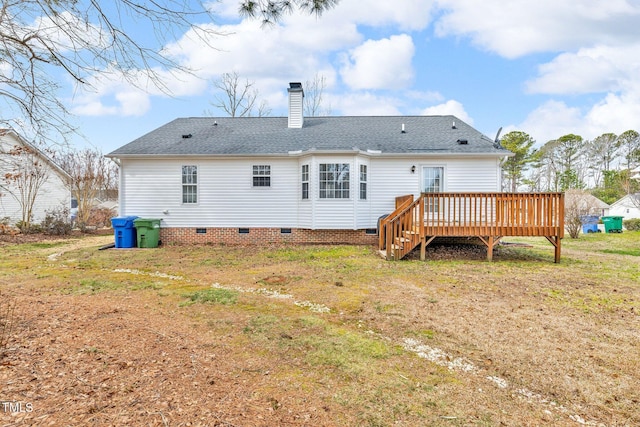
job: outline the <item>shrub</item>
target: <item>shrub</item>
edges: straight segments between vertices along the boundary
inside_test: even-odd
[[[107,228],[111,227],[111,220],[115,215],[114,209],[104,208],[92,208],[91,213],[86,225],[89,226],[99,228],[107,227]]]
[[[633,218],[635,219],[631,219],[625,220],[624,219],[623,224],[626,229],[630,231],[640,231],[640,218]]]
[[[18,231],[14,227],[10,225],[11,220],[10,217],[2,217],[4,218],[0,218],[0,234],[16,234],[17,232]]]
[[[42,230],[39,224],[36,224],[28,222],[22,221],[18,221],[15,225],[16,228],[23,234],[36,234],[41,232]]]
[[[68,208],[61,207],[46,211],[46,215],[43,221],[41,222],[40,227],[45,234],[54,235],[67,235],[71,233],[72,229],[72,225]]]

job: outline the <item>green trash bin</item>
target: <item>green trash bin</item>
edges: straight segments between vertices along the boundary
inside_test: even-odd
[[[137,246],[140,248],[154,248],[158,247],[159,241],[160,219],[139,218],[134,220],[134,225],[136,229],[137,239]]]
[[[619,216],[605,216],[601,218],[604,225],[606,233],[622,233],[622,221],[623,217]]]

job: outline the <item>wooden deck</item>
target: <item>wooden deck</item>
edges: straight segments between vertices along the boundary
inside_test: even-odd
[[[437,237],[478,237],[487,247],[487,259],[492,260],[494,246],[505,236],[537,236],[544,237],[555,247],[555,263],[559,262],[561,253],[561,240],[564,236],[564,193],[424,193],[415,201],[412,195],[397,197],[396,202],[396,210],[380,221],[380,249],[389,260],[399,260],[421,244],[421,259],[425,259],[426,246]]]

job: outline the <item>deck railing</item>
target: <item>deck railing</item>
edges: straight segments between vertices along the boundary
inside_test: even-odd
[[[556,248],[556,263],[560,256],[560,240],[564,235],[564,195],[560,193],[422,193],[417,200],[408,202],[414,198],[407,195],[397,199],[396,210],[381,222],[380,249],[386,251],[388,259],[400,259],[419,244],[427,245],[434,237],[447,236],[458,236],[479,237],[489,248],[488,256],[490,260],[493,247],[503,236],[545,236]]]
[[[550,235],[564,237],[564,205],[562,193],[422,193],[425,207],[425,236],[452,236],[543,236]]]

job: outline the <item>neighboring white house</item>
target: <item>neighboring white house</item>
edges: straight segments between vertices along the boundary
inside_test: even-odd
[[[624,219],[629,219],[640,218],[640,193],[633,194],[627,195],[618,200],[612,204],[609,210],[609,216],[620,216]]]
[[[611,206],[594,196],[583,190],[570,189],[570,190],[565,191],[565,206],[574,208],[577,208],[581,215],[596,215],[599,217],[604,216],[608,216],[610,211]]]
[[[9,153],[19,151],[24,152],[23,156],[31,156],[37,160],[43,173],[42,183],[38,189],[32,213],[32,222],[37,223],[43,220],[47,211],[59,208],[70,208],[71,193],[67,183],[70,178],[68,174],[39,149],[25,140],[13,131],[5,129],[0,129],[0,220],[8,217],[10,226],[22,220],[22,213],[21,192],[7,175],[19,172],[24,172],[24,169],[19,169],[20,163],[19,155]]]
[[[512,153],[454,116],[308,117],[303,117],[303,89],[299,83],[291,83],[289,90],[289,117],[259,117],[179,118],[108,154],[120,163],[119,206],[121,216],[136,216],[161,219],[161,237],[163,241],[196,242],[374,242],[379,218],[394,211],[396,197],[409,194],[417,196],[424,191],[459,192],[499,192],[501,188],[500,160]]]

